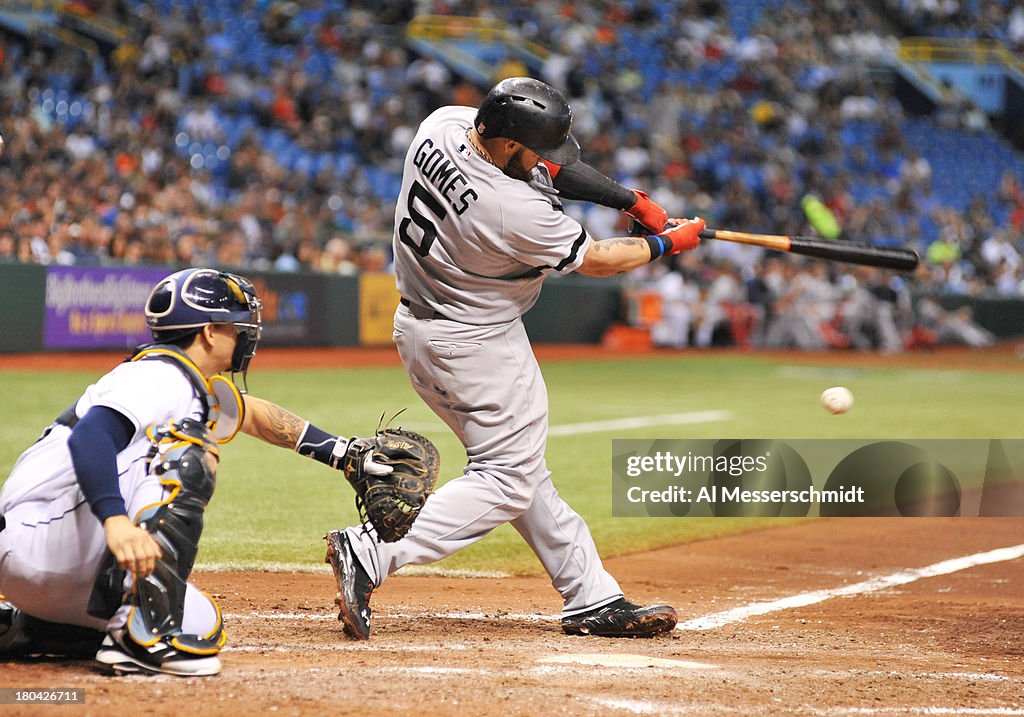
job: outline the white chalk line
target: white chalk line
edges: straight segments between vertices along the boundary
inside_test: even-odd
[[[958,672],[931,672],[915,671],[913,675],[914,679],[921,680],[929,679],[940,680],[985,681],[992,682],[1007,682],[1016,679],[1005,675],[990,673]],[[897,670],[871,670],[850,669],[842,671],[842,674],[861,677],[865,676],[886,678],[891,677],[900,677],[905,674]],[[836,670],[821,669],[808,673],[827,677],[837,675]]]
[[[904,570],[841,587],[807,592],[771,601],[756,603],[685,621],[677,625],[677,630],[708,630],[743,621],[749,618],[774,612],[816,604],[837,597],[847,597],[875,592],[897,586],[904,585],[926,578],[949,574],[982,565],[1014,560],[1024,556],[1024,544],[951,559],[920,568]]]
[[[716,410],[703,411],[634,417],[610,420],[576,423],[551,426],[548,431],[548,437],[568,436],[671,425],[685,425],[725,421],[733,417],[730,411]]]
[[[513,573],[493,570],[476,570],[444,568],[436,565],[406,565],[399,569],[396,574],[402,576],[421,576],[465,579],[482,578],[508,578],[513,577]]]
[[[731,412],[723,410],[708,410],[702,411],[631,417],[598,421],[555,425],[549,426],[548,437],[568,436],[671,425],[682,425],[726,421],[734,417]],[[447,431],[447,427],[437,422],[413,422],[402,424],[407,428],[425,433]]]
[[[835,715],[861,715],[884,714],[889,713],[923,715],[950,715],[954,716],[969,715],[989,716],[994,715],[1024,715],[1024,708],[1005,708],[1001,707],[989,708],[961,708],[953,707],[949,708],[932,706],[933,707],[910,707],[894,709],[872,708],[855,708],[834,712],[823,712],[826,716]]]
[[[330,566],[322,563],[302,562],[270,562],[253,560],[246,561],[197,562],[193,570],[200,572],[253,572],[286,573],[318,574],[322,573],[331,574]]]
[[[284,621],[305,620],[320,621],[333,620],[337,620],[337,614],[301,613],[267,613],[252,612],[248,613],[225,613],[221,616],[226,620],[233,620],[254,619],[271,621],[278,620]]]
[[[580,666],[601,668],[608,671],[627,671],[639,669],[700,670],[717,670],[716,666],[706,663],[629,653],[560,653],[533,658],[533,664],[524,664],[518,670],[538,674],[550,674],[576,671]],[[228,644],[221,651],[230,653],[271,654],[372,651],[376,653],[428,653],[432,656],[444,651],[467,651],[476,648],[460,643],[440,643],[412,645],[404,644],[382,646],[378,644],[369,645],[364,642],[345,642],[329,644]],[[430,665],[395,665],[386,667],[372,667],[376,671],[386,669],[426,673],[471,673],[478,674],[507,673],[507,668],[471,667],[461,666],[449,667]]]
[[[321,563],[242,561],[219,562],[197,563],[194,569],[199,572],[257,572],[280,573],[331,574],[331,566]],[[451,569],[433,565],[409,565],[400,569],[396,574],[403,576],[423,576],[465,579],[472,578],[504,578],[513,577],[512,573],[490,570]]]
[[[878,707],[835,707],[821,708],[810,705],[803,705],[793,711],[801,714],[814,715],[824,717],[838,717],[864,715],[910,715],[961,716],[966,717],[978,715],[1009,716],[1017,716],[1024,715],[1024,709],[1012,707],[950,707],[928,706]],[[703,715],[726,714],[773,714],[773,709],[767,712],[757,711],[752,712],[750,706],[740,706],[734,707],[718,703],[710,704],[696,704],[660,703],[652,701],[590,697],[589,701],[605,708],[633,714],[675,715],[692,714]]]
[[[444,619],[477,621],[488,620],[498,620],[520,622],[535,622],[556,621],[560,619],[560,615],[544,615],[533,613],[502,613],[462,612],[455,611],[442,613],[430,612],[389,612],[385,614],[375,613],[375,618],[386,619]],[[293,613],[267,613],[252,612],[248,613],[227,613],[223,615],[224,619],[238,619],[281,620],[285,621],[292,620],[337,620],[337,614]]]
[[[716,670],[717,666],[707,663],[671,658],[663,658],[655,656],[629,653],[621,654],[595,653],[561,653],[539,658],[535,661],[542,664],[557,666],[573,666],[580,665],[616,668],[663,668],[677,670]]]
[[[380,642],[352,641],[346,640],[335,643],[318,644],[298,643],[281,643],[272,645],[260,644],[236,644],[229,642],[221,652],[258,653],[293,653],[328,652],[375,652],[428,653],[432,655],[444,651],[466,651],[474,648],[467,645],[435,642],[428,644],[401,644],[382,647]]]

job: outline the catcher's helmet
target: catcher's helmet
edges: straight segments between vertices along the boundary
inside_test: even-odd
[[[559,165],[571,164],[579,158],[580,146],[570,131],[573,118],[572,110],[561,93],[546,83],[527,77],[513,77],[501,81],[491,89],[479,107],[474,124],[479,135],[486,139],[501,137],[515,140],[549,161]]]
[[[240,330],[232,361],[231,371],[244,374],[255,352],[262,330],[261,312],[262,305],[251,282],[241,276],[208,268],[193,268],[177,272],[160,281],[152,291],[146,303],[145,311],[146,323],[155,341],[161,343],[177,341],[197,332],[200,328],[208,324],[233,324]]]

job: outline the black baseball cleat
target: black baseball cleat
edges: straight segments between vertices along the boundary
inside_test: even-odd
[[[605,637],[651,637],[671,631],[677,625],[677,615],[675,609],[667,605],[658,605],[646,607],[635,605],[621,598],[609,604],[583,613],[562,618],[561,623],[563,631],[570,635],[589,635]]]
[[[370,626],[371,610],[369,604],[372,593],[376,586],[355,556],[347,536],[343,531],[336,530],[327,532],[324,538],[327,542],[325,561],[331,565],[338,584],[338,594],[335,601],[339,608],[338,620],[343,623],[344,633],[351,638],[357,640],[368,640],[370,636]]]
[[[5,600],[0,595],[0,658],[27,655],[40,655],[86,659],[95,655],[105,633],[81,626],[56,623],[45,621],[26,614]]]
[[[25,615],[20,610],[0,596],[0,657],[14,656],[20,654],[25,646],[29,644],[30,640],[24,629],[24,621]]]
[[[7,634],[14,624],[19,613],[18,609],[12,604],[6,601],[5,596],[0,595],[0,636]]]

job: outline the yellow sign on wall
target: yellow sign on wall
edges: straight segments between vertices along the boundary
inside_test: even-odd
[[[396,288],[394,276],[386,273],[362,273],[359,278],[359,332],[361,345],[392,345],[393,319],[395,310],[399,303],[400,296]]]

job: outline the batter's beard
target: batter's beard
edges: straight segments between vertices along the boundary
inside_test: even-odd
[[[524,153],[524,148],[520,147],[508,160],[502,170],[508,177],[526,182],[530,182],[532,178],[532,168],[523,168],[522,157]]]

